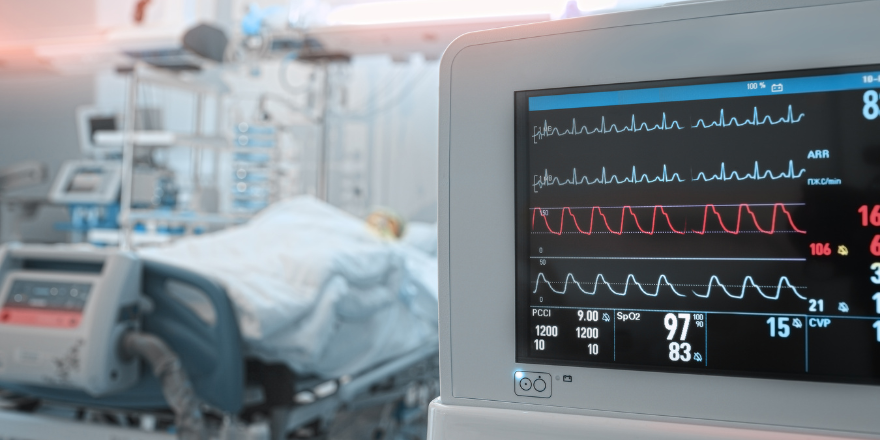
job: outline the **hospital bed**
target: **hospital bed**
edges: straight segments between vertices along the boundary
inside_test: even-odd
[[[65,247],[10,245],[2,251],[0,306],[0,391],[0,438],[136,439],[175,438],[272,439],[318,437],[327,432],[339,411],[384,404],[386,419],[372,438],[388,438],[395,426],[419,415],[438,388],[437,345],[430,335],[402,352],[345,362],[362,366],[315,371],[253,349],[240,327],[241,305],[234,302],[225,284],[212,276],[182,267],[155,252],[138,255],[118,251]],[[56,341],[82,337],[72,359],[64,344]],[[22,298],[22,291],[36,299],[42,291],[49,303]],[[313,200],[291,205],[302,213]],[[60,364],[66,363],[67,376],[59,378]],[[109,379],[94,377],[109,371]],[[68,304],[62,313],[57,303]]]

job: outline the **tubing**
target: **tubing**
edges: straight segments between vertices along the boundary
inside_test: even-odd
[[[159,337],[146,333],[133,331],[124,335],[122,341],[123,352],[128,356],[134,356],[146,360],[151,366],[156,377],[160,380],[164,397],[174,413],[178,432],[178,437],[182,440],[206,440],[207,436],[201,411],[199,407],[199,401],[188,377],[180,362],[179,357]]]

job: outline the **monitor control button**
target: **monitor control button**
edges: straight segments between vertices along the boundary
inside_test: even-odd
[[[535,380],[534,383],[534,389],[539,392],[543,392],[546,388],[546,382],[542,379],[538,378],[540,379]]]
[[[538,398],[551,398],[552,394],[553,378],[551,374],[544,372],[516,371],[514,375],[513,386],[514,393],[518,396]]]

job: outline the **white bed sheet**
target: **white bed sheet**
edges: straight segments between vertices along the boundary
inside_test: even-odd
[[[374,235],[361,220],[311,197],[300,197],[274,204],[244,225],[208,235],[182,239],[166,247],[139,251],[142,257],[180,266],[214,278],[225,286],[237,310],[240,327],[248,354],[270,362],[284,362],[299,374],[315,374],[327,378],[356,373],[427,344],[437,345],[437,257],[406,242],[392,242]]]

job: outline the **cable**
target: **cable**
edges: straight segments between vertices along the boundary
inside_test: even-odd
[[[271,92],[264,92],[259,95],[258,100],[261,104],[261,105],[268,101],[274,101],[282,103],[290,109],[299,112],[303,112],[309,109],[308,107],[298,106],[291,102],[286,96]]]
[[[368,108],[372,107],[376,99],[383,94],[391,87],[395,84],[399,83],[401,78],[405,73],[405,71],[401,70],[400,71],[391,73],[385,76],[390,79],[386,81],[382,81],[382,85],[373,89],[369,96],[365,99],[361,107]]]
[[[160,380],[163,394],[167,402],[174,412],[179,438],[183,440],[205,440],[207,437],[199,400],[177,354],[157,336],[151,334],[133,331],[124,335],[122,341],[122,351],[128,356],[143,358],[152,367],[154,375]]]
[[[356,112],[346,113],[335,113],[335,116],[338,116],[355,119],[362,118],[368,118],[391,109],[399,104],[408,97],[416,87],[415,87],[426,75],[429,70],[427,66],[424,66],[420,72],[405,86],[401,90],[396,97],[390,99],[381,105],[373,107],[372,109],[365,109],[365,113],[357,114]]]
[[[293,94],[300,94],[308,92],[311,88],[311,80],[305,84],[295,86],[291,85],[287,77],[289,66],[298,56],[299,52],[297,51],[292,51],[283,57],[279,66],[279,75],[278,79],[281,86],[286,92]]]
[[[288,101],[287,97],[269,92],[267,92],[260,95],[258,102],[258,110],[261,118],[264,114],[267,118],[272,116],[269,112],[266,106],[267,102],[272,101],[279,102],[292,111],[305,117],[312,122],[316,122],[318,118],[309,112],[309,107],[300,107]]]

